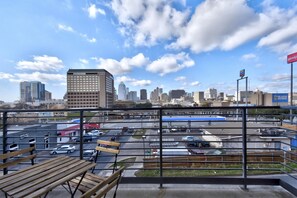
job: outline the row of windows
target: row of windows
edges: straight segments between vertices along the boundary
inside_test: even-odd
[[[74,98],[78,99],[83,98],[88,98],[92,99],[95,98],[95,99],[99,97],[96,95],[84,96],[86,95],[78,96],[70,96],[72,95],[68,96],[68,98]]]
[[[88,95],[86,94],[93,95],[97,95],[100,93],[98,91],[94,92],[69,92],[68,90],[68,95]]]

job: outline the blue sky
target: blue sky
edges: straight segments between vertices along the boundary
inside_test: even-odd
[[[297,51],[297,1],[289,0],[276,1],[270,0],[261,1],[255,0],[171,0],[167,1],[161,0],[62,0],[1,0],[0,5],[0,94],[0,100],[9,101],[20,100],[19,82],[37,80],[46,84],[46,89],[52,93],[54,99],[62,98],[66,91],[66,74],[68,69],[104,68],[115,76],[115,89],[122,80],[131,91],[138,91],[145,87],[149,92],[158,87],[162,87],[165,93],[173,89],[184,89],[188,92],[203,91],[209,88],[215,88],[220,92],[235,94],[236,88],[236,81],[239,77],[239,71],[244,68],[249,80],[249,90],[259,89],[266,92],[290,92],[290,66],[286,61],[286,56]],[[242,81],[239,88],[244,90],[245,85]]]

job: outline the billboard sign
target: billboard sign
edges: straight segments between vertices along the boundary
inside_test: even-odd
[[[287,56],[287,63],[292,63],[297,61],[297,52],[294,53]]]
[[[243,70],[240,70],[240,76],[242,79],[245,75],[245,69],[241,69]]]
[[[287,103],[288,101],[288,93],[273,93],[272,96],[272,102],[275,103]]]

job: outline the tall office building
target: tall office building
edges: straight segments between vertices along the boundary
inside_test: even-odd
[[[160,97],[163,92],[163,89],[158,87],[152,91],[150,95],[150,100],[153,102],[160,102]]]
[[[147,100],[147,90],[145,89],[141,89],[140,92],[140,100]]]
[[[52,93],[48,91],[45,91],[45,100],[51,100],[52,98]]]
[[[202,91],[198,92],[194,92],[194,102],[199,103],[203,102],[204,100],[204,92]]]
[[[38,81],[25,81],[20,83],[20,100],[23,102],[29,102],[40,101],[44,101],[45,99],[45,92],[46,92],[44,84]]]
[[[173,90],[169,91],[169,98],[172,99],[178,99],[185,95],[186,94],[185,90],[180,90],[182,89],[178,90]]]
[[[127,100],[127,89],[124,83],[122,81],[119,85],[118,90],[118,100]]]
[[[67,73],[67,90],[68,108],[109,108],[113,106],[114,100],[114,79],[112,74],[107,71],[103,69],[69,69]]]
[[[135,91],[130,91],[128,94],[128,100],[136,102],[138,97],[137,96],[137,92]]]
[[[216,99],[217,97],[217,89],[213,88],[207,88],[209,89],[205,90],[204,95],[205,95],[205,99]]]

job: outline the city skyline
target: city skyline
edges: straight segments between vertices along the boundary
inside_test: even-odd
[[[157,87],[162,88],[167,94],[170,90],[183,89],[187,92],[193,92],[204,91],[209,88],[214,88],[227,94],[236,94],[236,82],[239,77],[240,70],[245,69],[245,73],[249,80],[248,85],[249,90],[258,89],[265,92],[276,93],[290,93],[290,67],[286,59],[287,55],[297,51],[297,2],[286,0],[281,1],[267,0],[262,1],[228,0],[209,0],[189,1],[183,0],[163,1],[159,0],[151,1],[138,0],[132,3],[128,0],[96,1],[47,0],[41,1],[33,0],[13,2],[4,0],[0,2],[0,36],[2,47],[0,51],[0,82],[1,100],[8,102],[20,100],[20,91],[19,83],[23,81],[39,81],[45,84],[48,91],[52,93],[52,98],[59,99],[63,97],[67,90],[66,85],[67,69],[105,69],[114,76],[115,88],[123,81],[130,91],[137,91],[138,97],[141,89],[146,89],[148,94]],[[240,82],[240,91],[245,90],[245,83]],[[297,87],[294,82],[294,92]]]

